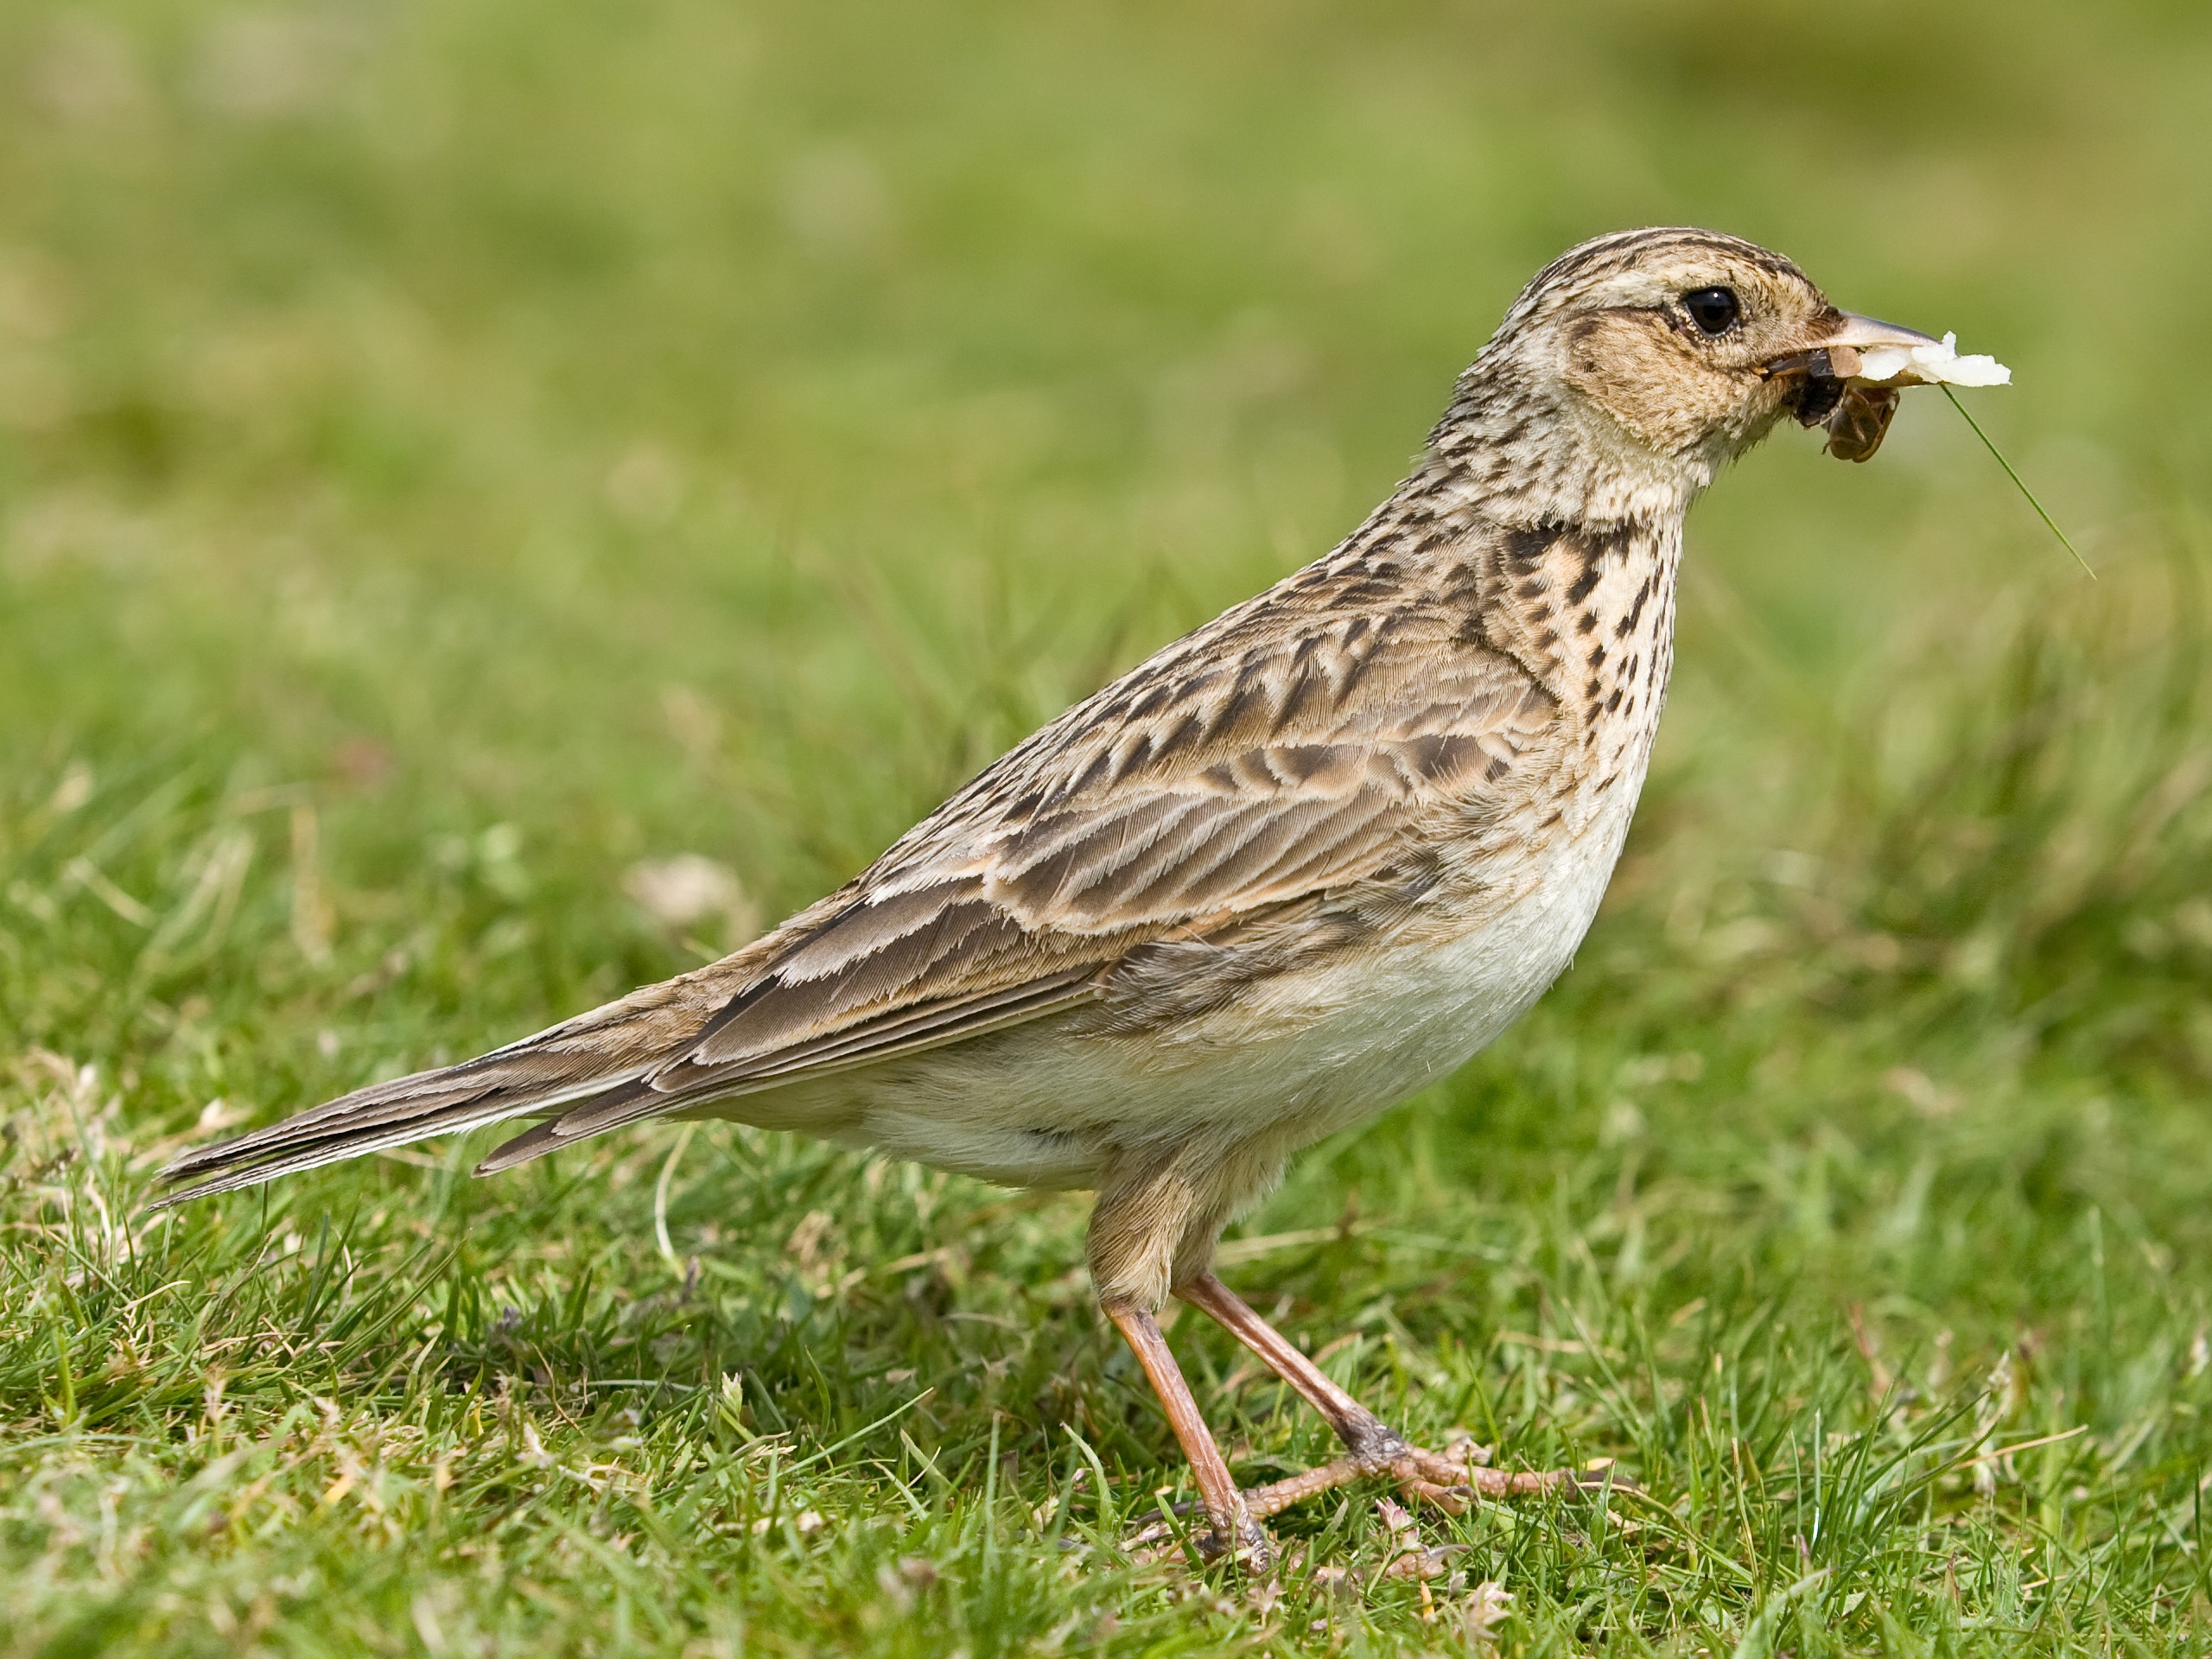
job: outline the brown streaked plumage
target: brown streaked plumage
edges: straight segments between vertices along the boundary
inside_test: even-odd
[[[742,951],[472,1061],[369,1088],[172,1164],[194,1198],[413,1140],[523,1117],[535,1125],[484,1160],[486,1173],[649,1116],[720,1116],[803,1132],[1018,1185],[1096,1188],[1089,1255],[1099,1300],[1136,1348],[1192,1459],[1216,1537],[1268,1551],[1254,1517],[1358,1473],[1385,1472],[1442,1504],[1552,1478],[1502,1476],[1410,1447],[1312,1366],[1211,1274],[1216,1239],[1301,1146],[1383,1108],[1459,1065],[1516,1018],[1566,966],[1596,910],[1638,796],[1668,680],[1682,514],[1700,490],[1782,416],[1858,422],[1838,453],[1866,449],[1865,400],[1845,395],[1824,348],[1927,339],[1837,311],[1789,261],[1735,238],[1672,228],[1599,238],[1539,273],[1465,375],[1410,477],[1335,551],[1160,652],[1002,757],[852,881]],[[1337,1465],[1240,1497],[1160,1336],[1152,1313],[1173,1293],[1220,1320],[1327,1417],[1348,1446]]]

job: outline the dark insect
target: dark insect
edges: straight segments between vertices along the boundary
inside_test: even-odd
[[[1840,459],[1864,462],[1878,451],[1897,404],[1898,388],[1854,384],[1850,377],[1858,372],[1863,359],[1855,348],[1820,349],[1770,364],[1762,372],[1770,375],[1802,368],[1808,377],[1793,405],[1795,416],[1804,428],[1825,425],[1830,434],[1825,452]]]
[[[1809,375],[1797,401],[1795,412],[1802,426],[1808,428],[1824,423],[1832,416],[1844,397],[1848,383],[1842,378],[1817,372]]]
[[[1898,403],[1897,388],[1862,385],[1848,386],[1827,421],[1829,437],[1825,448],[1828,455],[1862,463],[1871,458],[1879,448]]]

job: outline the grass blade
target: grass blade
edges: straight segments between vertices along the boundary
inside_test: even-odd
[[[2097,580],[2096,573],[2067,537],[1978,422],[1956,397],[1950,385],[1942,385],[1942,391],[2056,537],[2093,581]]]

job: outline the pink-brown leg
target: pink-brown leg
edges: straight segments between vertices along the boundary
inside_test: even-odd
[[[1471,1497],[1539,1491],[1577,1481],[1573,1471],[1510,1472],[1484,1468],[1469,1456],[1450,1457],[1412,1446],[1327,1376],[1318,1366],[1209,1271],[1176,1287],[1175,1294],[1219,1323],[1321,1414],[1347,1448],[1347,1454],[1328,1465],[1242,1494],[1251,1515],[1264,1516],[1357,1478],[1387,1473],[1409,1495],[1453,1514],[1464,1512]]]
[[[1104,1310],[1129,1344],[1161,1402],[1170,1423],[1191,1465],[1217,1550],[1224,1554],[1248,1551],[1253,1570],[1265,1574],[1274,1565],[1273,1543],[1257,1522],[1199,1412],[1188,1386],[1152,1313],[1135,1304],[1107,1305]]]

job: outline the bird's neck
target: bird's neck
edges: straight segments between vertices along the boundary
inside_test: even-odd
[[[1514,658],[1558,701],[1589,750],[1582,759],[1601,776],[1642,772],[1671,669],[1673,630],[1683,515],[1711,474],[1702,464],[1667,461],[1607,435],[1603,424],[1531,394],[1484,397],[1466,383],[1411,476],[1328,561],[1341,575],[1414,588],[1467,613],[1463,637]]]
[[[1452,570],[1480,567],[1479,584],[1444,580],[1465,604],[1525,617],[1539,632],[1556,612],[1568,626],[1617,625],[1636,607],[1637,589],[1666,589],[1669,610],[1684,516],[1711,477],[1713,467],[1702,458],[1657,456],[1566,392],[1481,375],[1481,362],[1466,377],[1410,476],[1324,564],[1428,585]]]
[[[1669,455],[1656,453],[1590,403],[1565,387],[1508,376],[1481,359],[1459,384],[1453,403],[1437,424],[1408,486],[1480,505],[1484,515],[1496,524],[1573,524],[1603,532],[1625,524],[1678,527],[1688,508],[1713,477],[1715,460],[1700,450]]]

